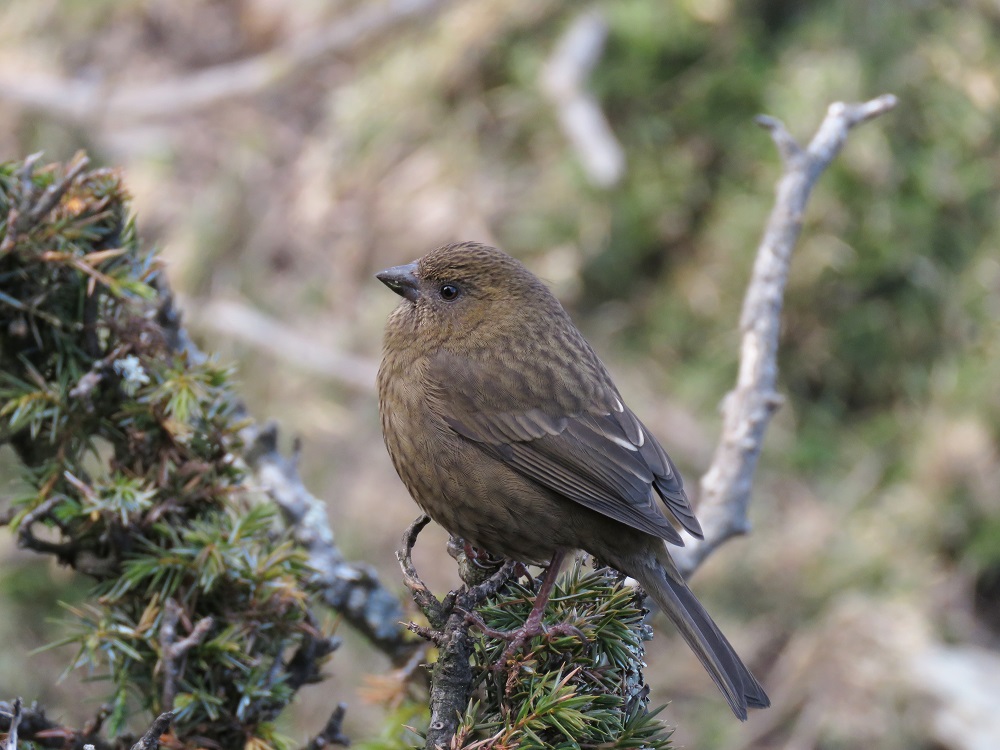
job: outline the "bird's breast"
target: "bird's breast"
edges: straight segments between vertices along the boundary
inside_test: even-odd
[[[424,511],[450,532],[481,548],[525,562],[544,562],[559,548],[577,548],[574,527],[580,518],[578,507],[570,501],[556,496],[489,455],[476,443],[461,436],[449,426],[434,408],[435,400],[445,396],[427,378],[426,362],[420,358],[410,359],[404,364],[387,355],[378,376],[380,415],[384,439],[394,467],[413,498]]]

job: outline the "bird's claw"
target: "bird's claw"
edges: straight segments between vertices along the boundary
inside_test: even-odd
[[[491,570],[497,567],[503,563],[503,558],[499,558],[484,550],[475,547],[470,543],[465,541],[463,545],[463,550],[468,560],[477,567],[484,570]]]
[[[547,637],[571,635],[577,637],[583,642],[587,643],[587,636],[581,629],[571,623],[557,623],[549,625],[541,622],[531,623],[529,617],[529,622],[513,630],[505,631],[490,627],[478,613],[465,610],[464,614],[466,623],[474,626],[483,634],[494,639],[506,641],[507,645],[499,659],[489,669],[496,674],[507,670],[507,665],[512,662],[524,645],[532,638],[539,635]]]
[[[515,579],[520,578],[526,578],[531,579],[532,577],[527,567],[524,563],[519,562],[515,562],[515,565],[513,573]]]
[[[475,626],[482,633],[492,638],[503,640],[509,640],[510,634],[516,631],[503,631],[490,627],[477,612],[456,608],[463,613],[467,624]]]

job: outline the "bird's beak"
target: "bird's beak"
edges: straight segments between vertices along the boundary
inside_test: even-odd
[[[401,296],[411,301],[415,301],[418,295],[417,262],[393,267],[377,273],[376,277],[390,289]]]

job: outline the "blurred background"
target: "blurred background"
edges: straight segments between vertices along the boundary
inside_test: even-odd
[[[473,239],[501,245],[549,281],[608,364],[628,401],[672,453],[692,486],[708,465],[719,428],[717,404],[735,380],[739,305],[781,168],[773,144],[751,120],[760,111],[781,118],[801,140],[810,137],[830,102],[897,94],[898,109],[855,132],[812,198],[791,273],[783,321],[780,391],[788,398],[771,427],[754,489],[753,535],[727,544],[696,574],[694,588],[768,689],[775,705],[738,726],[685,646],[659,621],[646,675],[680,746],[728,748],[1000,748],[1000,386],[1000,192],[1000,5],[987,1],[627,0],[590,4],[562,0],[4,0],[0,5],[0,160],[41,150],[52,161],[86,148],[96,163],[123,168],[143,238],[161,251],[190,329],[203,347],[236,364],[251,412],[303,440],[302,471],[311,490],[325,499],[344,554],[374,564],[389,585],[402,591],[392,551],[417,510],[393,473],[379,434],[373,385],[384,319],[396,301],[371,275],[449,241]],[[41,699],[54,715],[77,725],[93,715],[103,689],[74,677],[54,685],[71,652],[26,653],[60,635],[57,602],[81,598],[80,582],[46,562],[19,554],[7,534],[0,541],[0,695]],[[335,701],[349,702],[346,731],[357,743],[381,734],[386,660],[343,627],[346,645],[333,657],[327,682],[308,690],[285,731],[303,741],[316,732]],[[458,583],[440,529],[421,536],[417,565],[441,593]],[[1,455],[0,472],[7,487],[17,480],[12,458]]]

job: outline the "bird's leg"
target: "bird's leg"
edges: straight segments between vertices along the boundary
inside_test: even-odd
[[[534,581],[534,576],[532,576],[526,564],[515,561],[513,569],[513,576],[514,580],[525,578],[530,581]]]
[[[542,622],[544,611],[565,556],[565,550],[556,550],[544,574],[532,608],[523,626],[515,631],[524,631],[521,642],[542,632]],[[504,662],[509,655],[506,652]]]
[[[530,638],[543,634],[573,634],[585,639],[585,635],[576,627],[565,623],[546,628],[543,624],[544,611],[565,556],[565,550],[558,550],[553,556],[544,574],[532,608],[523,625],[510,631],[502,631],[491,628],[475,613],[467,613],[467,620],[475,625],[485,634],[491,637],[507,641],[508,643],[501,657],[493,666],[494,671],[504,669],[509,662]]]

